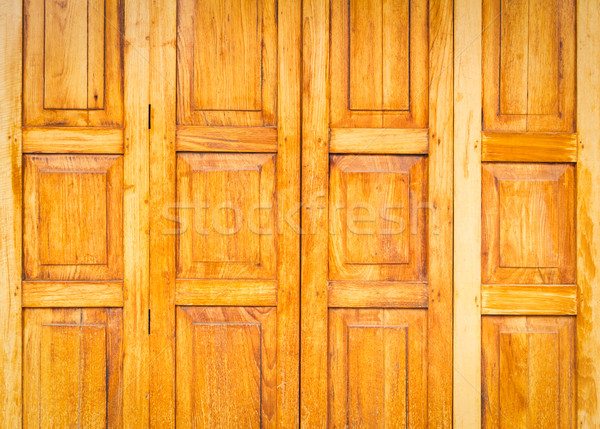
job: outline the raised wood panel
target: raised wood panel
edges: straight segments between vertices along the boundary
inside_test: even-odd
[[[177,375],[177,404],[176,415],[178,427],[274,428],[276,423],[276,312],[274,308],[260,307],[177,307]]]
[[[331,280],[382,280],[417,281],[425,279],[425,238],[426,224],[427,162],[424,157],[408,156],[337,156],[331,156],[330,200],[331,204],[331,225],[329,267]]]
[[[260,279],[272,279],[275,275],[276,258],[275,203],[275,154],[208,154],[184,153],[177,156],[177,187],[179,211],[178,254],[177,278],[201,279],[205,278]]]
[[[483,128],[488,131],[542,132],[547,131],[574,131],[575,119],[575,0],[513,0],[483,0]]]
[[[483,283],[530,284],[571,284],[575,282],[575,170],[570,164],[484,164],[482,171],[482,277]]]
[[[330,71],[331,89],[331,127],[399,128],[428,126],[428,2],[423,0],[379,0],[357,1],[334,0],[331,4],[331,67]]]
[[[482,319],[482,428],[517,427],[555,427],[559,428],[576,427],[575,375],[575,319],[571,317],[515,317],[487,316]]]
[[[178,0],[177,41],[177,68],[178,78],[177,123],[183,125],[267,126],[276,124],[277,64],[277,39],[276,2],[272,0],[243,1],[239,0]]]
[[[26,155],[24,161],[24,257],[25,279],[30,280],[114,280],[123,278],[123,161],[121,156],[83,155]]]
[[[329,314],[329,427],[400,427],[427,428],[427,319],[425,310],[359,309],[332,309]]]
[[[24,309],[24,352],[23,387],[24,427],[55,427],[118,428],[123,426],[122,403],[123,384],[122,379],[122,309]]]
[[[119,126],[123,119],[123,101],[122,8],[120,0],[26,0],[24,4],[25,15],[23,92],[24,96],[24,124],[28,126],[54,125],[59,126]]]

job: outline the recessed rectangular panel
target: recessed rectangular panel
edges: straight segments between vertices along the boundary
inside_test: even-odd
[[[274,278],[275,257],[275,154],[197,154],[187,153],[178,155],[178,186],[179,228],[177,232],[178,242],[178,277],[191,279],[214,278],[263,278]]]
[[[121,406],[122,390],[121,370],[122,358],[122,313],[120,309],[26,309],[24,313],[25,342],[24,347],[24,422],[26,427],[87,427],[91,428],[118,427],[122,424]]]
[[[100,155],[26,155],[24,163],[24,255],[25,279],[30,280],[117,280],[122,278],[123,264],[123,165],[122,156]]]
[[[274,427],[276,406],[276,373],[274,369],[276,345],[276,311],[272,308],[234,307],[177,307],[177,424],[182,427],[228,427],[251,428]]]
[[[482,319],[482,392],[485,399],[482,404],[482,428],[513,427],[574,427],[576,419],[575,404],[575,319],[571,317],[513,317],[487,316]]]
[[[331,157],[330,203],[331,207],[330,224],[331,232],[329,241],[330,251],[330,280],[383,280],[416,281],[425,279],[425,248],[427,171],[426,158],[414,156],[396,156],[336,155]]]
[[[426,369],[427,349],[426,344],[427,328],[426,310],[359,310],[338,309],[329,311],[329,427],[411,427],[419,428],[427,426],[427,408]]]

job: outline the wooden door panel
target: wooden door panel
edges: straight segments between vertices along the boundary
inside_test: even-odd
[[[121,125],[123,120],[123,101],[122,6],[119,0],[95,0],[91,1],[75,0],[64,1],[54,0],[28,0],[24,2],[25,13],[23,96],[24,97],[24,126],[89,126],[116,127]]]
[[[67,309],[25,309],[24,314],[24,390],[23,395],[24,427],[60,427],[119,428],[123,426],[122,401],[123,388],[122,373],[122,309]]]
[[[562,131],[569,132],[574,130],[575,110],[575,2],[568,0],[554,0],[550,1],[528,0],[507,1],[503,0],[485,0],[483,4],[483,100],[484,108],[483,127],[486,131],[553,132]]]
[[[268,428],[276,426],[276,309],[267,307],[177,307],[177,427],[190,427]]]

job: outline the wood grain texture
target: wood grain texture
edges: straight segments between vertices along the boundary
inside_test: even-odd
[[[336,281],[329,282],[328,293],[328,303],[329,307],[348,308],[379,308],[427,308],[428,304],[428,287],[426,283],[377,282],[367,281],[363,282],[357,281]]]
[[[482,282],[500,284],[575,284],[575,245],[576,241],[575,214],[575,175],[574,166],[567,164],[513,164],[496,163],[485,164],[482,171]]]
[[[452,343],[453,295],[452,281],[453,271],[453,209],[453,158],[453,62],[454,58],[453,35],[454,31],[453,15],[454,5],[452,0],[432,0],[430,4],[429,20],[430,42],[429,131],[428,204],[435,209],[428,216],[428,249],[427,254],[429,291],[428,320],[428,343],[435,346],[428,347],[428,427],[448,428],[452,426],[452,405],[453,347]]]
[[[122,154],[124,150],[123,131],[121,128],[73,128],[49,127],[45,128],[39,127],[28,127],[23,129],[23,153],[61,153]]]
[[[331,127],[338,128],[414,128],[426,127],[428,123],[428,79],[429,75],[428,40],[428,4],[427,0],[355,1],[331,1],[330,84]]]
[[[240,306],[277,306],[277,281],[253,280],[187,280],[177,279],[176,286],[175,305],[213,306],[217,305]]]
[[[27,126],[94,127],[117,127],[123,125],[123,63],[124,3],[120,0],[71,0],[67,1],[51,0],[26,0],[23,5],[24,16],[23,65],[23,123]]]
[[[123,350],[122,309],[24,309],[24,370],[25,374],[23,395],[24,427],[69,427],[78,426],[94,428],[110,427],[120,428],[124,426],[122,404],[124,385],[122,369]]]
[[[454,244],[453,343],[454,358],[453,389],[453,426],[457,428],[481,428],[481,323],[480,318],[481,244],[481,139],[482,77],[481,73],[482,49],[481,33],[482,23],[481,3],[468,0],[456,0],[454,6],[454,47],[456,54],[454,61]]]
[[[391,427],[402,425],[418,428],[427,428],[427,331],[426,310],[372,309],[332,309],[329,313],[330,324],[329,333],[329,427]]]
[[[577,162],[577,134],[573,133],[494,133],[484,132],[482,135],[482,161],[489,162]]]
[[[492,315],[577,315],[577,285],[482,285],[481,294],[481,314]]]
[[[600,71],[594,59],[600,57],[600,47],[596,41],[600,36],[600,3],[596,0],[583,0],[578,3],[577,18],[577,115],[578,146],[579,154],[577,168],[577,272],[578,294],[577,341],[577,427],[589,427],[600,426],[600,363],[597,357],[600,356],[600,292],[597,287],[600,274],[597,269],[600,258],[600,234],[598,230],[598,221],[600,217],[600,197],[597,191],[597,184],[600,180],[600,122],[598,118],[600,114]]]
[[[177,86],[178,98],[177,121],[179,125],[223,126],[276,126],[278,60],[277,33],[277,8],[275,0],[266,0],[259,2],[241,2],[233,0],[212,0],[200,2],[189,0],[178,0],[177,5]]]
[[[0,62],[0,142],[0,220],[0,307],[0,343],[3,345],[0,352],[0,419],[6,427],[22,427],[22,321],[21,298],[22,262],[22,135],[22,63],[23,7],[21,1],[12,0],[4,3],[0,11],[0,51],[2,55]]]
[[[482,391],[483,395],[482,428],[495,428],[509,426],[524,427],[529,425],[537,427],[574,427],[576,422],[575,337],[575,317],[536,317],[486,316],[482,319]]]
[[[183,427],[221,427],[276,428],[276,313],[275,308],[253,307],[177,307],[177,423]]]
[[[22,307],[123,307],[123,283],[119,281],[117,282],[40,282],[24,281],[22,287],[23,291],[22,298]]]
[[[327,290],[328,280],[328,202],[328,181],[329,113],[328,90],[329,68],[329,38],[330,18],[329,3],[318,0],[307,0],[302,3],[303,10],[302,33],[303,37],[302,56],[303,65],[302,80],[302,185],[301,199],[303,203],[301,214],[301,223],[304,233],[301,238],[301,329],[300,336],[301,346],[300,377],[302,384],[300,391],[300,421],[303,428],[327,428],[328,397],[327,376],[328,354],[327,346],[328,324]]]
[[[534,132],[572,132],[575,128],[575,0],[555,0],[548,2],[537,0],[484,0],[483,5],[482,39],[483,101],[483,128],[487,131]]]
[[[429,138],[427,129],[399,129],[355,128],[333,128],[331,131],[329,153],[384,154],[426,154],[428,150]]]
[[[177,151],[216,152],[277,152],[277,127],[209,127],[187,126],[177,126],[176,143]]]
[[[149,327],[149,267],[150,263],[149,240],[150,231],[149,216],[149,202],[150,196],[149,181],[150,173],[148,115],[150,81],[149,76],[150,70],[147,59],[150,55],[149,40],[151,22],[150,4],[145,2],[127,2],[124,8],[125,33],[124,38],[127,42],[124,51],[124,103],[125,107],[124,194],[123,222],[124,238],[124,269],[123,348],[126,352],[123,361],[123,376],[125,388],[123,395],[123,404],[124,426],[142,429],[149,427],[149,400],[150,384],[148,331]]]

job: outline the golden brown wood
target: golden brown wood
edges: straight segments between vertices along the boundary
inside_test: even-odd
[[[482,285],[481,296],[481,313],[488,315],[577,315],[577,285]]]
[[[359,307],[400,308],[427,308],[428,302],[428,288],[426,283],[377,282],[368,281],[364,282],[354,281],[335,281],[329,282],[328,291],[328,303],[329,307],[350,308]]]
[[[494,133],[484,132],[482,135],[482,161],[495,162],[577,162],[577,134],[573,133]]]
[[[111,427],[118,428],[123,427],[122,396],[124,391],[124,382],[121,369],[123,348],[122,327],[122,309],[24,309],[24,372],[28,375],[24,379],[23,407],[24,411],[23,427],[68,427],[77,426],[94,428]]]
[[[598,287],[600,273],[597,269],[600,258],[600,245],[597,227],[600,216],[600,197],[597,186],[600,181],[600,123],[597,119],[600,106],[600,71],[594,59],[600,57],[600,46],[596,41],[600,36],[600,2],[596,0],[584,0],[578,2],[577,15],[577,117],[578,145],[579,154],[577,168],[577,275],[578,291],[577,344],[577,427],[600,427],[600,362],[597,358],[600,354],[600,297]]]
[[[187,280],[177,279],[176,286],[175,305],[211,306],[218,305],[245,306],[277,306],[277,282],[273,280],[269,281],[261,280]]]
[[[22,2],[15,0],[4,2],[0,10],[0,50],[2,57],[0,64],[0,142],[0,222],[0,301],[0,342],[2,346],[0,354],[0,420],[5,427],[22,427],[22,342],[21,282],[22,278],[22,202],[22,181],[21,162],[22,136],[21,132],[22,108],[22,40],[23,23]]]
[[[573,284],[575,280],[575,168],[568,164],[504,164],[485,164],[482,170],[482,282],[500,284]]]
[[[484,0],[483,5],[483,57],[483,127],[486,131],[539,132],[574,132],[575,119],[575,0],[555,0],[548,2],[537,0]]]
[[[25,280],[117,280],[123,277],[123,157],[103,155],[27,155],[24,159],[24,223],[23,227]]]
[[[366,128],[332,128],[331,131],[329,152],[334,153],[373,154],[426,154],[428,151],[429,138],[427,129],[388,129]]]
[[[22,287],[23,291],[22,296],[22,307],[123,307],[123,283],[119,281],[113,282],[56,282],[24,281]]]
[[[272,428],[276,426],[276,312],[274,308],[255,307],[177,307],[177,423],[182,427],[221,427]]]
[[[426,310],[371,309],[332,309],[329,313],[330,322],[329,333],[329,427],[385,427],[403,424],[412,428],[427,428],[427,341]]]
[[[216,152],[277,152],[277,127],[209,127],[187,126],[178,126],[177,129],[176,139],[177,151]]]
[[[392,128],[411,128],[426,127],[428,122],[428,4],[427,0],[351,1],[336,0],[331,3],[330,81],[331,89],[331,126],[337,128],[355,127]]]
[[[265,0],[261,2],[239,2],[231,0],[212,0],[200,2],[189,0],[179,0],[177,6],[177,80],[178,98],[177,121],[178,125],[241,126],[268,126],[276,124],[277,89],[277,9],[275,0]]]
[[[575,317],[531,317],[487,316],[482,319],[482,384],[483,391],[482,428],[495,428],[508,426],[525,427],[532,424],[538,427],[574,427],[576,422],[575,407],[576,382],[575,377]]]
[[[50,127],[46,128],[36,127],[23,128],[23,153],[79,153],[102,154],[122,154],[124,150],[123,135],[123,130],[120,128],[78,128]]]
[[[25,0],[23,7],[24,12],[23,77],[23,121],[25,126],[35,126],[116,127],[123,124],[123,36],[125,25],[123,17],[124,3],[120,0],[71,0],[67,1],[51,0]]]

